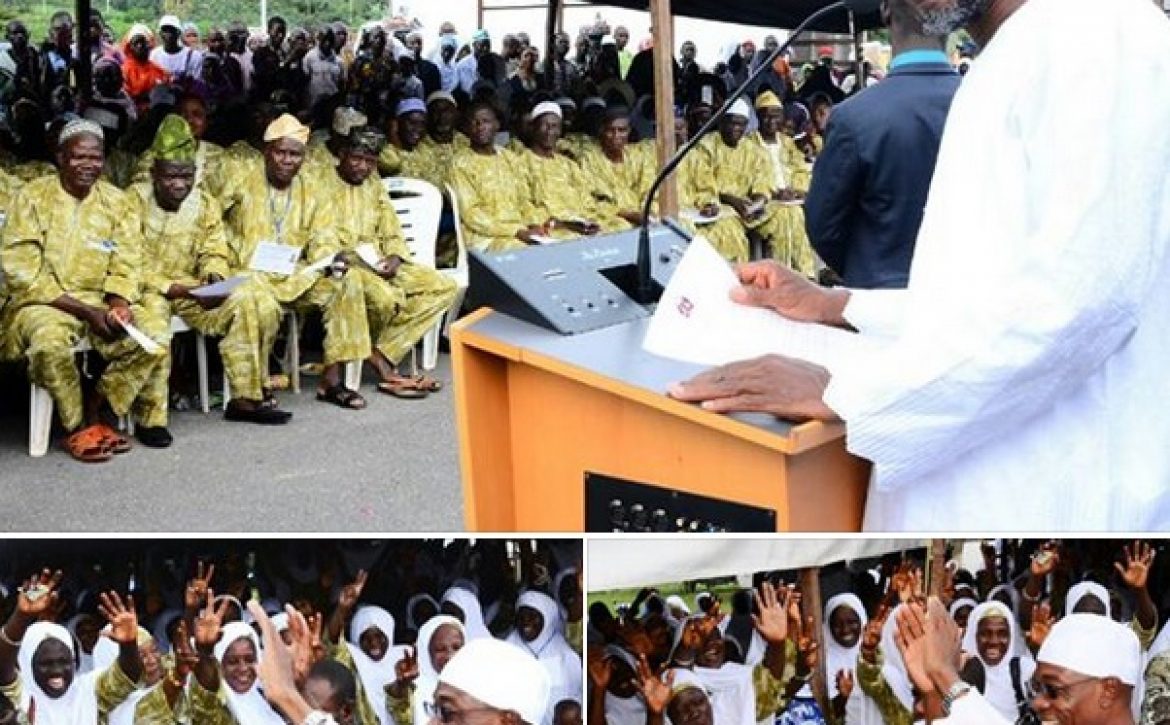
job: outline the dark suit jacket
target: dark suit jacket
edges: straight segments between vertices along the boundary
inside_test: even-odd
[[[937,157],[944,124],[961,77],[947,64],[924,63],[903,66],[892,71],[883,82],[856,95],[833,109],[823,150],[816,162],[811,186],[804,208],[809,239],[824,262],[844,279],[847,286],[858,288],[905,288],[908,280],[910,265]]]

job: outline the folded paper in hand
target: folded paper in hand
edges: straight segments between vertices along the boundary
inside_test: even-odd
[[[189,292],[193,297],[205,299],[209,299],[229,296],[238,286],[244,282],[246,278],[243,276],[235,276],[218,282],[190,289]]]
[[[833,371],[840,363],[873,354],[881,347],[874,339],[823,325],[792,321],[771,310],[744,306],[731,300],[729,293],[740,285],[737,275],[719,253],[702,236],[696,236],[673,275],[651,320],[643,345],[645,351],[664,357],[712,366],[774,354],[805,360]]]
[[[366,242],[356,246],[355,251],[360,259],[372,268],[377,269],[382,260],[382,257],[375,246],[371,243]]]
[[[298,247],[271,242],[260,242],[257,246],[249,266],[251,270],[288,276],[294,272],[302,250]]]
[[[163,352],[162,347],[133,324],[126,323],[121,326],[133,340],[148,353],[153,355],[157,355]]]

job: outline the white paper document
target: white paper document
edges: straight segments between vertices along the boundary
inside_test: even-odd
[[[335,259],[334,255],[327,255],[307,266],[300,271],[300,274],[305,274],[305,275],[317,273],[332,265]]]
[[[729,293],[740,285],[735,272],[718,252],[701,236],[695,236],[665,291],[649,326],[642,346],[646,351],[664,357],[712,366],[774,354],[805,360],[833,371],[840,362],[874,354],[882,346],[874,339],[823,325],[791,321],[770,310],[743,306],[731,300]]]
[[[372,268],[377,269],[382,259],[381,255],[373,244],[367,242],[356,246],[355,251],[360,259]]]
[[[197,298],[210,298],[227,297],[241,284],[246,280],[245,276],[235,276],[218,282],[190,289],[189,291],[191,295]]]
[[[133,340],[149,354],[156,355],[162,352],[162,347],[133,324],[123,324],[122,327]]]
[[[538,244],[542,245],[555,244],[559,242],[559,240],[550,236],[531,234],[530,239]]]
[[[288,276],[294,272],[296,264],[301,255],[301,249],[297,247],[273,242],[260,242],[257,246],[252,257],[249,267],[252,270]]]

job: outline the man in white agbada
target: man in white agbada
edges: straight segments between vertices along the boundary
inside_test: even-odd
[[[1157,403],[1167,397],[1166,359],[1170,359],[1170,255],[1170,94],[1149,92],[1170,85],[1170,21],[1146,0],[908,0],[940,31],[965,26],[984,49],[954,98],[905,292],[823,290],[764,262],[740,268],[739,302],[772,308],[790,318],[857,329],[886,343],[880,351],[831,369],[774,356],[718,368],[671,389],[672,395],[716,411],[764,411],[789,419],[845,420],[850,451],[875,463],[864,524],[869,530],[1006,529],[1155,530],[1170,524],[1170,415]],[[1070,63],[1067,56],[1068,38],[1093,38],[1094,63]]]
[[[1054,624],[1038,653],[1036,671],[1028,686],[1031,705],[1042,722],[1057,722],[1072,725],[1134,725],[1131,703],[1134,686],[1140,681],[1142,660],[1140,643],[1132,630],[1105,617],[1091,614],[1071,614]],[[954,642],[957,628],[938,599],[931,598],[925,618],[917,605],[908,609],[898,621],[899,645],[919,692],[935,691],[951,700],[947,717],[933,721],[952,725],[1010,725],[1015,721],[1000,714],[988,699],[960,681],[958,673],[959,652]]]
[[[476,721],[489,725],[538,725],[547,709],[550,696],[548,676],[540,663],[525,651],[505,642],[489,638],[469,641],[444,667],[435,690],[432,722],[465,722],[465,713],[476,712]]]

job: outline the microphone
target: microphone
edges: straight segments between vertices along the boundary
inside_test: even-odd
[[[812,14],[791,32],[787,40],[773,51],[764,62],[759,64],[742,85],[729,95],[721,108],[716,111],[697,133],[684,144],[666,164],[656,177],[649,191],[642,210],[642,222],[639,233],[636,270],[637,278],[633,296],[636,301],[644,305],[657,302],[657,295],[651,275],[649,226],[653,202],[661,185],[706,134],[711,131],[760,76],[789,48],[795,39],[816,22],[836,11],[847,10],[859,15],[870,14],[879,11],[881,0],[842,0],[825,7]]]

